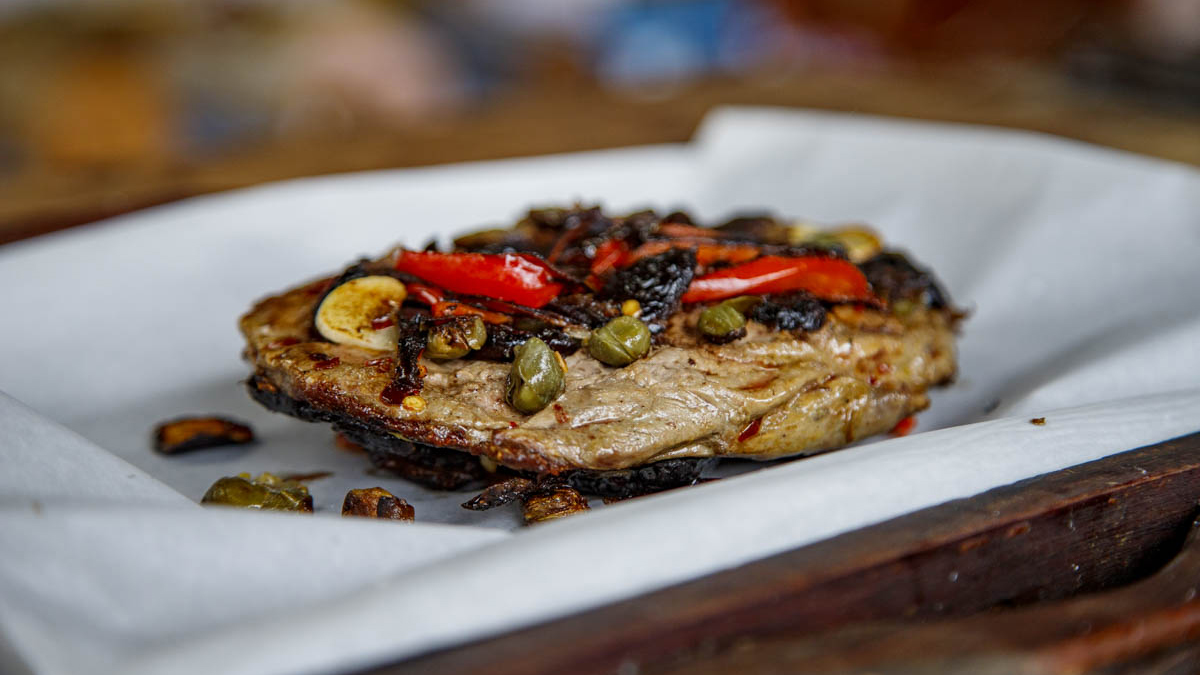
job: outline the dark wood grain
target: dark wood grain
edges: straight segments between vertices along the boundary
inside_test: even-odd
[[[998,612],[988,612],[964,618],[931,621],[913,625],[896,621],[874,622],[816,634],[778,635],[764,641],[750,637],[733,649],[703,659],[655,671],[661,675],[740,673],[763,675],[770,673],[984,673],[999,672],[1046,675],[1111,672],[1199,672],[1182,668],[1195,663],[1200,629],[1200,522],[1193,522],[1187,545],[1165,568],[1145,580],[1114,590]]]
[[[759,561],[622,602],[454,649],[437,652],[375,670],[381,674],[443,673],[534,674],[549,673],[672,672],[705,664],[706,672],[795,672],[801,660],[843,649],[853,653],[871,651],[864,646],[912,623],[965,617],[990,608],[1011,608],[998,613],[1040,611],[1047,601],[1129,584],[1156,571],[1181,550],[1200,499],[1200,434],[1193,434],[952,502]],[[1155,652],[1179,647],[1190,635],[1194,602],[1177,611],[1148,601],[1136,609],[1162,631],[1152,641]],[[1024,623],[1052,619],[1053,615],[1039,614],[1012,620],[1014,654],[1047,647],[1034,639],[1079,630],[1078,622],[1054,632],[1035,626],[1017,632]],[[1181,598],[1187,594],[1184,577],[1194,563],[1185,561],[1181,571],[1158,577]],[[1144,653],[1127,649],[1088,664],[1089,668],[1109,667]],[[942,647],[942,626],[923,635],[928,649]],[[770,663],[794,653],[787,669],[772,670]],[[1115,644],[1117,635],[1104,634],[1099,642],[1080,645]],[[770,658],[737,656],[757,652]],[[961,631],[980,630],[972,624]]]

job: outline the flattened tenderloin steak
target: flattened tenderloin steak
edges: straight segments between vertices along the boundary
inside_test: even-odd
[[[775,458],[827,451],[890,428],[928,405],[927,388],[949,382],[955,374],[955,327],[960,318],[930,274],[893,252],[883,252],[873,235],[860,229],[826,232],[761,218],[770,227],[705,229],[644,213],[609,219],[594,208],[533,211],[516,228],[463,237],[451,253],[396,251],[342,273],[259,301],[241,320],[256,398],[284,411],[312,419],[347,423],[419,444],[486,457],[509,469],[542,473],[619,470],[671,459],[717,457]],[[514,389],[527,385],[511,361],[534,336],[550,347],[534,375],[553,382],[534,393],[541,410],[526,415],[513,406]],[[358,278],[357,287],[405,289],[390,300],[364,299],[360,326],[338,327],[353,319],[354,297],[340,290],[336,314],[326,310],[330,296]],[[589,343],[606,323],[612,328],[603,339],[619,341],[643,324],[654,336],[616,345],[624,367],[606,365]],[[613,323],[618,315],[646,318]],[[402,282],[370,283],[377,276]]]

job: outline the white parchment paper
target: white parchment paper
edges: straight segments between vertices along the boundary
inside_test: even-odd
[[[34,409],[0,397],[0,417],[8,436],[0,448],[0,605],[0,669],[45,672],[330,672],[413,654],[635,594],[952,499],[1200,429],[1200,175],[1186,167],[1026,133],[774,110],[734,109],[714,114],[692,144],[296,181],[177,203],[72,232],[0,248],[0,312],[11,328],[0,332],[0,389]],[[476,514],[457,507],[466,495],[425,492],[405,482],[364,474],[364,458],[333,449],[329,430],[268,413],[245,397],[236,319],[255,298],[339,268],[357,256],[511,219],[529,206],[574,200],[599,201],[612,210],[687,207],[708,218],[762,210],[827,222],[866,221],[937,272],[957,302],[974,310],[962,335],[959,383],[935,395],[914,436],[867,444],[710,484],[597,509],[590,514],[509,535],[518,519],[515,509]],[[261,470],[335,473],[311,486],[320,511],[316,517],[198,509],[191,503],[222,474]],[[149,451],[149,429],[161,420],[187,413],[219,413],[246,419],[264,439],[260,444],[166,458]],[[410,500],[424,526],[348,521],[333,516],[346,489],[379,484]]]

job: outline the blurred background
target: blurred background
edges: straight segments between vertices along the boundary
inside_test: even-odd
[[[1200,165],[1200,0],[462,0],[0,0],[0,244],[178,198],[294,176],[687,140],[706,111],[720,104],[780,105],[1029,128]]]

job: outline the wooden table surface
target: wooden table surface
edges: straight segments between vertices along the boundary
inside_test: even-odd
[[[31,166],[18,175],[0,179],[0,244],[179,198],[299,176],[507,157],[688,140],[706,112],[721,104],[775,105],[1003,126],[1040,131],[1200,166],[1200,109],[1156,107],[1141,98],[1090,90],[1070,82],[1062,73],[1014,63],[974,64],[968,68],[927,67],[876,71],[790,71],[732,80],[707,80],[652,99],[608,92],[588,83],[573,81],[502,95],[485,107],[411,128],[375,129],[280,139],[210,160],[111,167]]]

